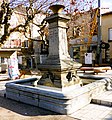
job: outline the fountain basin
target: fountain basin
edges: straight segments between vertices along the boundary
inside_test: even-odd
[[[8,98],[25,103],[39,107],[53,111],[58,113],[65,114],[71,114],[81,108],[90,103],[93,97],[98,96],[96,95],[100,94],[106,90],[108,86],[107,83],[111,82],[111,78],[105,78],[89,84],[85,85],[81,87],[73,87],[72,85],[72,89],[68,88],[69,89],[62,90],[61,88],[57,88],[45,86],[38,85],[34,87],[35,82],[39,81],[38,80],[37,78],[29,78],[25,79],[17,80],[13,82],[6,83],[6,98]]]

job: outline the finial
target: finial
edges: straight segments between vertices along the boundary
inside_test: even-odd
[[[52,10],[55,15],[55,13],[59,13],[66,7],[64,5],[60,5],[56,4],[58,5],[53,5],[48,8]]]

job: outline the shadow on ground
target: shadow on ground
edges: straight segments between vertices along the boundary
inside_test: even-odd
[[[36,119],[41,120],[78,120],[80,119],[75,119],[66,115],[62,115],[48,110],[43,109],[33,106],[19,102],[9,99],[2,97],[0,97],[0,118],[2,118],[2,120],[38,120]]]
[[[0,107],[6,108],[7,109],[13,111],[22,115],[30,116],[45,115],[60,115],[58,113],[54,113],[54,112],[39,108],[39,107],[32,106],[27,104],[22,104],[24,103],[19,102],[9,99],[1,97],[0,98]]]

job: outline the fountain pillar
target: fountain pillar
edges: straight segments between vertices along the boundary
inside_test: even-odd
[[[81,64],[74,62],[72,58],[70,56],[68,52],[68,44],[66,31],[67,27],[66,23],[67,23],[70,18],[69,17],[65,15],[60,13],[61,10],[64,9],[64,6],[60,5],[54,5],[49,8],[55,13],[45,19],[49,24],[49,54],[47,60],[43,62],[43,63],[38,66],[38,68],[42,73],[42,77],[38,83],[38,84],[47,86],[51,86],[55,87],[64,88],[68,86],[75,85],[75,84],[79,85],[80,84],[80,80],[78,76],[76,75],[76,71],[75,73],[77,67],[81,66]]]

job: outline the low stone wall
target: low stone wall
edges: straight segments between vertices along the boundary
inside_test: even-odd
[[[49,87],[43,86],[36,86],[38,87],[29,86],[37,80],[37,78],[27,78],[29,79],[14,81],[16,82],[11,82],[6,84],[6,97],[14,100],[29,104],[43,108],[56,112],[63,114],[70,114],[76,111],[86,105],[90,103],[93,97],[97,95],[102,93],[103,92],[107,89],[108,83],[110,83],[111,79],[110,78],[106,78],[89,84],[79,88],[77,88],[70,90],[62,91],[61,89]]]

